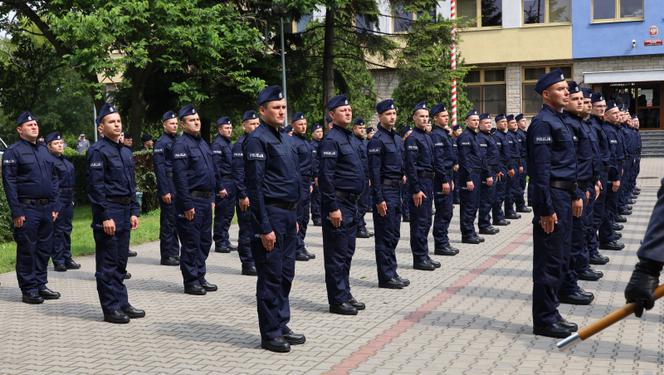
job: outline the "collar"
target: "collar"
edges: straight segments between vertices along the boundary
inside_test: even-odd
[[[347,135],[352,135],[352,131],[346,128],[336,124],[333,124],[333,128],[331,129],[336,129],[343,132]]]
[[[394,129],[394,128],[391,130],[386,129],[382,124],[379,124],[378,127],[378,131],[381,131],[391,136],[394,136],[396,133]]]

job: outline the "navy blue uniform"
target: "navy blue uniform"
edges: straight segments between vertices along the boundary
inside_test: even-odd
[[[397,262],[395,252],[400,236],[401,208],[401,194],[400,187],[403,176],[403,142],[397,131],[385,129],[382,125],[378,125],[377,130],[368,145],[368,160],[372,199],[374,203],[372,207],[372,214],[375,230],[375,251],[377,270],[379,283],[385,283],[392,279],[397,277]],[[387,212],[385,216],[379,216],[376,205],[384,201],[387,206]]]
[[[482,155],[482,169],[480,191],[480,202],[478,218],[478,225],[480,229],[485,229],[491,227],[491,216],[493,205],[495,201],[496,191],[496,176],[498,172],[499,166],[498,162],[499,158],[499,152],[497,142],[489,132],[480,132],[478,135],[478,141]],[[494,180],[490,187],[486,181],[490,177]]]
[[[53,223],[52,212],[58,211],[59,201],[58,180],[52,159],[45,146],[31,143],[25,140],[19,140],[8,148],[3,155],[2,175],[4,188],[13,220],[24,215],[25,221],[21,228],[13,227],[14,239],[17,244],[16,270],[19,287],[24,294],[33,294],[46,287],[47,281],[47,264],[52,251],[52,245]]]
[[[92,213],[92,225],[96,248],[96,271],[97,289],[104,314],[120,310],[124,310],[130,306],[128,300],[127,290],[123,282],[125,275],[128,256],[131,226],[131,216],[138,216],[140,211],[135,192],[135,186],[134,163],[130,149],[107,138],[102,138],[89,149],[87,154],[88,170],[88,197],[91,203]],[[107,220],[113,220],[116,228],[114,234],[109,236],[103,231],[103,223]]]
[[[215,170],[212,152],[207,143],[199,137],[184,133],[173,144],[173,172],[176,195],[175,205],[176,213],[176,224],[181,244],[180,268],[183,275],[183,281],[185,288],[201,287],[201,284],[206,282],[206,262],[212,242],[212,205],[217,185]],[[185,218],[184,211],[195,209],[194,219],[190,221]]]
[[[644,258],[659,262],[664,264],[664,178],[660,182],[661,186],[657,194],[657,201],[653,209],[648,226],[641,245],[637,253],[639,258]]]
[[[515,132],[508,130],[506,133],[506,137],[508,145],[508,149],[510,150],[510,169],[514,169],[514,176],[510,178],[509,174],[505,176],[507,185],[506,190],[504,207],[505,205],[505,215],[510,216],[516,215],[515,202],[520,190],[520,185],[518,169],[520,164],[520,157],[521,153],[517,137]]]
[[[619,197],[619,206],[621,210],[628,205],[627,201],[631,198],[632,189],[630,185],[635,164],[636,142],[632,128],[625,123],[621,125],[620,130],[624,143],[624,147],[625,157],[623,165],[623,174],[621,177],[621,187]]]
[[[525,205],[525,201],[523,198],[527,188],[527,176],[528,172],[527,163],[527,132],[519,128],[516,132],[519,140],[521,158],[520,156],[521,165],[523,168],[523,173],[520,173],[521,197],[517,202],[517,207],[522,208],[521,204]]]
[[[481,175],[482,163],[480,147],[477,138],[478,134],[468,128],[457,138],[459,166],[459,183],[461,187],[460,196],[460,227],[462,238],[467,238],[476,237],[477,233],[474,228],[474,222],[479,206],[479,195],[481,180]],[[467,189],[467,182],[473,182],[475,188],[471,191]]]
[[[231,222],[233,217],[236,200],[236,188],[232,174],[232,145],[230,139],[218,134],[210,147],[212,151],[218,187],[217,191],[226,190],[226,196],[222,198],[215,194],[214,230],[213,239],[217,248],[224,249],[230,249],[229,230]]]
[[[237,202],[236,209],[237,219],[239,232],[238,233],[238,253],[243,268],[250,268],[255,266],[251,249],[251,244],[253,233],[251,222],[251,211],[249,207],[243,212],[239,205],[239,200],[247,198],[248,196],[245,180],[244,154],[243,151],[248,134],[244,134],[237,139],[232,148],[233,157],[232,162],[232,173],[236,189]]]
[[[505,214],[503,210],[503,206],[507,194],[508,182],[508,170],[512,169],[511,158],[511,149],[506,132],[498,130],[492,135],[494,136],[498,152],[498,166],[497,164],[498,172],[502,174],[502,176],[500,180],[496,182],[494,201],[492,209],[493,221],[494,224],[501,221],[505,220]]]
[[[319,164],[318,151],[321,141],[319,141],[312,139],[310,143],[312,147],[312,156],[313,170],[312,172],[314,180],[312,184],[312,190],[310,198],[311,214],[312,220],[315,225],[321,225],[321,197],[319,187],[315,182],[318,176]]]
[[[526,133],[517,128],[515,131],[509,131],[513,136],[518,153],[516,160],[517,167],[515,170],[515,181],[512,187],[512,197],[518,211],[525,209],[526,205],[524,198],[524,194],[525,174],[528,172],[523,163],[527,151],[526,138]],[[519,167],[522,167],[523,172],[519,172]]]
[[[172,148],[176,138],[175,134],[171,135],[164,133],[159,137],[154,145],[153,152],[153,162],[157,185],[157,191],[159,196],[160,210],[160,254],[162,259],[173,257],[179,257],[180,249],[175,223],[176,216],[174,203],[175,199],[175,188],[173,182],[172,155]],[[163,195],[171,194],[171,203],[167,204],[161,198]]]
[[[54,224],[52,261],[54,265],[62,265],[71,260],[72,256],[71,251],[71,237],[74,206],[75,172],[73,164],[62,156],[56,156],[51,154],[52,161],[57,173],[59,189],[59,214]]]
[[[607,192],[610,188],[608,181],[609,164],[611,163],[611,151],[608,138],[604,129],[604,121],[597,116],[590,116],[591,126],[598,141],[599,159],[601,163],[599,167],[599,180],[602,186],[599,196],[596,199],[593,206],[593,229],[592,236],[589,243],[590,252],[594,253],[598,252],[599,243],[608,243],[616,239],[612,226],[606,204]]]
[[[342,215],[341,227],[335,228],[329,219],[323,219],[323,235],[325,275],[329,305],[337,305],[345,303],[352,299],[349,277],[352,258],[355,249],[358,219],[358,200],[367,183],[359,151],[354,142],[354,136],[350,130],[335,125],[327,134],[321,143],[319,150],[319,185],[322,197],[322,214],[326,216],[333,211],[340,210]]]
[[[311,196],[310,191],[312,182],[314,165],[313,160],[313,152],[311,144],[307,141],[303,135],[294,134],[292,139],[298,156],[299,164],[299,168],[301,176],[300,185],[300,198],[298,202],[297,212],[299,228],[298,237],[298,242],[296,250],[296,254],[303,256],[307,256],[304,242],[308,225]]]
[[[449,246],[448,230],[453,214],[453,193],[445,194],[441,191],[443,183],[453,184],[453,167],[457,162],[456,143],[449,131],[444,129],[439,126],[435,126],[431,132],[431,136],[434,146],[434,202],[436,210],[434,217],[433,228],[433,234],[435,245],[435,249],[441,249]]]
[[[613,192],[612,186],[612,182],[621,180],[622,168],[625,157],[623,140],[620,134],[620,130],[619,125],[612,125],[605,121],[602,127],[608,140],[610,155],[608,166],[607,181],[606,189],[605,218],[601,226],[608,227],[606,231],[600,231],[600,236],[599,240],[601,244],[615,239],[615,235],[611,228],[615,222],[615,218],[619,213],[618,201],[620,192]],[[602,233],[610,233],[610,237],[603,238]]]
[[[572,199],[576,197],[576,153],[574,145],[574,133],[562,120],[563,114],[544,104],[541,111],[533,118],[527,136],[528,158],[530,180],[533,185],[533,196],[532,200],[534,212],[533,225],[533,320],[535,326],[551,326],[562,319],[557,310],[559,305],[558,294],[569,259],[571,244],[572,222],[572,213],[571,209]],[[557,214],[557,222],[552,233],[546,234],[540,224],[540,217],[549,216]]]
[[[255,260],[258,275],[257,282],[257,305],[260,333],[263,340],[271,340],[289,332],[290,310],[289,297],[295,270],[295,254],[297,243],[297,203],[300,197],[301,179],[298,156],[292,138],[271,126],[263,123],[247,137],[244,148],[245,168],[245,178],[247,193],[251,203],[251,222],[255,235],[252,241],[252,253]],[[260,235],[272,233],[277,237],[273,250],[268,252],[263,246]]]
[[[364,168],[364,172],[367,183],[358,202],[358,232],[368,233],[364,216],[370,208],[370,189],[368,181],[369,181],[368,160],[367,152],[368,144],[368,140],[355,136],[356,143],[359,150],[362,163]]]

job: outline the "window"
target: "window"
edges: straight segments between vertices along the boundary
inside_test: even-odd
[[[368,33],[373,31],[374,29],[374,25],[368,20],[367,16],[363,15],[356,15],[355,20],[356,33]]]
[[[506,109],[506,96],[505,73],[505,69],[483,69],[470,71],[466,76],[466,86],[465,91],[468,98],[473,104],[474,108],[481,112],[485,112],[493,114],[504,113]]]
[[[542,103],[541,97],[535,91],[535,86],[538,79],[543,75],[556,68],[560,68],[567,79],[571,79],[572,75],[572,69],[568,66],[562,66],[558,67],[525,67],[523,73],[522,98],[522,111],[524,114],[531,115],[535,114],[541,109]]]
[[[523,0],[524,19],[524,24],[554,23],[559,22],[570,22],[570,16],[571,0]]]
[[[295,31],[298,33],[304,32],[309,23],[313,20],[313,18],[312,14],[306,14],[301,16],[301,17],[296,23]]]
[[[393,7],[393,32],[397,33],[404,32],[409,32],[412,26],[413,21],[421,17],[426,11],[410,12],[406,11],[403,6],[398,4]],[[435,19],[436,15],[435,9],[431,9],[433,10],[428,11],[429,16],[433,19]]]
[[[606,21],[635,20],[642,20],[644,16],[644,7],[643,0],[593,0],[592,13],[592,19],[599,22]]]
[[[502,0],[460,0],[457,2],[458,6],[458,16],[470,20],[470,27],[489,27],[502,26]]]

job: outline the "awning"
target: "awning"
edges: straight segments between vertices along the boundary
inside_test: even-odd
[[[664,70],[632,70],[628,71],[614,71],[592,72],[583,72],[584,83],[589,84],[614,83],[646,82],[655,81],[664,81]]]

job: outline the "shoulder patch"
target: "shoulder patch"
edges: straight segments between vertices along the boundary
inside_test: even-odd
[[[486,148],[488,146],[487,143],[479,143],[480,147],[482,147]]]
[[[153,153],[157,154],[158,153],[162,153],[164,152],[163,148],[155,148],[153,151]]]
[[[616,139],[611,139],[610,142],[612,144],[617,144],[618,142],[618,140]]]
[[[536,144],[551,144],[552,142],[552,138],[549,136],[538,136],[540,137],[535,137],[534,142]]]
[[[220,150],[215,150],[217,149],[213,150],[213,154],[222,154],[222,151]]]
[[[457,143],[453,143],[453,147],[456,147],[454,148],[458,147]]]
[[[233,157],[240,158],[244,157],[243,156],[243,153],[241,152],[235,152],[237,153],[233,153]]]
[[[181,152],[183,153],[174,153],[173,156],[174,159],[183,159],[188,157],[187,153]]]
[[[102,163],[100,162],[94,162],[90,163],[90,168],[97,169],[103,168],[102,167]]]
[[[14,159],[5,159],[4,161],[3,159],[3,164],[6,165],[16,164],[16,160]]]
[[[472,144],[469,142],[461,142],[461,145],[464,146],[469,146]]]
[[[333,150],[328,150],[330,151],[322,151],[321,153],[321,157],[324,158],[333,158],[337,157],[337,151]]]
[[[247,159],[250,160],[266,160],[265,154],[261,152],[250,152],[249,154],[248,152]]]
[[[418,151],[419,149],[417,145],[409,145],[408,148],[408,150],[414,151]]]
[[[444,145],[444,143],[442,142],[436,142],[435,144],[434,142],[434,147],[443,147]]]
[[[496,143],[498,146],[502,146],[502,142],[496,141]]]
[[[369,148],[368,151],[369,154],[380,154],[381,150],[381,148],[379,147],[375,147],[373,148]]]

